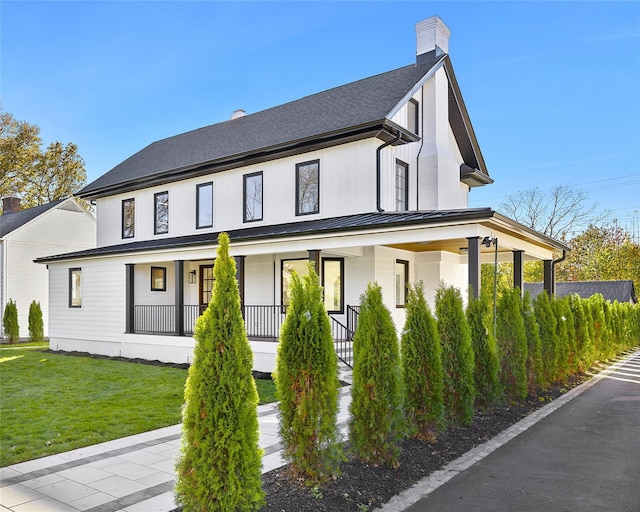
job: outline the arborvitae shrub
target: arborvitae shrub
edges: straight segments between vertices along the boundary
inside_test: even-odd
[[[593,361],[590,329],[589,325],[592,321],[584,302],[578,295],[574,294],[569,297],[569,304],[573,314],[576,352],[576,369],[579,371],[584,371],[590,367]]]
[[[30,340],[32,342],[42,342],[44,339],[44,331],[42,310],[40,304],[34,300],[30,305],[28,317],[28,325]]]
[[[607,337],[606,334],[605,315],[604,311],[605,305],[604,297],[600,294],[593,294],[588,300],[589,310],[590,308],[593,320],[593,341],[595,357],[596,361],[606,359],[609,357],[605,346]]]
[[[301,280],[297,274],[293,274],[290,292],[291,299],[282,328],[278,349],[275,379],[279,401],[280,435],[284,448],[284,456],[291,464],[293,475],[304,480],[309,484],[317,484],[339,473],[339,464],[343,457],[337,425],[339,381],[338,374],[338,361],[332,338],[330,321],[322,301],[322,288],[315,270],[310,266],[308,275]]]
[[[565,380],[569,373],[569,347],[568,320],[565,313],[564,303],[562,299],[556,299],[551,302],[551,307],[556,319],[557,331],[556,329],[558,343],[557,348],[557,360],[555,380],[560,381]]]
[[[383,303],[381,287],[376,283],[369,283],[366,292],[362,295],[359,319],[353,343],[354,357],[350,429],[351,446],[354,453],[359,459],[368,464],[397,466],[400,448],[399,444],[404,435],[400,361],[397,335],[390,312]]]
[[[486,296],[482,294],[480,298],[470,299],[466,314],[467,319],[470,329],[475,361],[475,369],[474,374],[475,380],[476,402],[479,407],[489,407],[498,401],[501,397],[501,393],[499,377],[499,358],[495,338],[493,334],[493,324],[492,311]]]
[[[211,302],[196,324],[194,337],[196,341],[193,363],[189,369],[185,392],[183,414],[181,452],[176,465],[177,478],[175,491],[178,502],[186,512],[245,510],[257,510],[264,502],[264,494],[261,487],[261,451],[258,446],[259,435],[257,412],[258,394],[252,375],[253,354],[247,338],[241,311],[235,261],[229,255],[229,239],[226,233],[219,235],[219,245],[214,267],[215,278]]]
[[[475,386],[474,381],[474,368],[475,364],[470,330],[463,309],[462,299],[459,290],[453,287],[441,285],[436,292],[436,308],[437,326],[442,348],[445,418],[453,424],[470,425],[474,414]]]
[[[568,296],[562,298],[563,309],[563,313],[566,319],[567,339],[568,343],[567,347],[568,353],[568,375],[572,375],[578,371],[576,333],[574,316],[570,301],[570,297]]]
[[[14,343],[18,341],[19,337],[19,333],[18,312],[16,303],[10,298],[5,307],[3,319],[3,324],[5,335],[9,340],[10,343]]]
[[[411,433],[420,439],[434,442],[437,430],[443,418],[443,379],[440,342],[436,323],[426,302],[422,282],[409,288],[406,305],[406,319],[401,341],[401,352],[405,397],[404,401],[408,427]]]
[[[498,351],[501,356],[501,382],[506,397],[510,399],[522,399],[526,397],[528,392],[527,359],[527,341],[525,325],[521,312],[522,308],[519,288],[502,290],[498,299],[497,308],[497,339]]]
[[[557,321],[552,309],[551,302],[547,293],[544,291],[536,297],[534,304],[534,309],[539,329],[541,345],[543,376],[542,388],[545,388],[554,383],[556,378],[557,370],[557,356],[558,347],[557,326]]]
[[[522,301],[522,314],[524,322],[527,339],[527,379],[528,393],[532,395],[536,394],[538,389],[544,381],[542,361],[541,344],[539,328],[531,300],[529,292],[525,291]]]

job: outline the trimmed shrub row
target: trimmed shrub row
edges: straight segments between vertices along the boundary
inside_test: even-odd
[[[3,316],[3,324],[5,335],[9,340],[10,344],[19,341],[19,332],[18,311],[16,303],[10,298],[6,305]],[[40,342],[44,340],[44,334],[43,317],[40,303],[34,300],[30,305],[28,317],[28,323],[29,337],[31,342]]]

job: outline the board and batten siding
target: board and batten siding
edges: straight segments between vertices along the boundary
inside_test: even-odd
[[[48,272],[46,265],[34,263],[35,258],[95,247],[96,240],[95,220],[84,212],[54,208],[45,212],[30,222],[8,234],[3,242],[6,261],[3,268],[6,269],[5,301],[12,299],[17,303],[20,332],[20,337],[28,338],[28,316],[30,304],[34,300],[39,302],[43,313],[44,335],[48,337],[50,324],[49,317],[49,306]]]

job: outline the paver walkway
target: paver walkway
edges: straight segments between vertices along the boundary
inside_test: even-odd
[[[173,490],[175,480],[174,463],[180,444],[181,425],[169,427],[22,463],[0,469],[0,512],[75,512],[79,511],[100,512],[168,512],[175,509]],[[260,432],[260,446],[264,451],[262,471],[267,472],[283,465],[278,434],[277,404],[258,406],[258,416]],[[350,393],[350,386],[341,388],[338,424],[342,432],[346,436]]]

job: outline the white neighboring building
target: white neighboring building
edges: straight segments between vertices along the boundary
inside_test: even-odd
[[[23,210],[20,209],[20,198],[3,198],[3,213],[0,217],[0,329],[4,338],[3,316],[6,305],[11,298],[17,304],[20,333],[21,338],[28,338],[28,316],[30,304],[34,300],[40,302],[43,314],[45,336],[48,336],[49,325],[48,310],[49,297],[48,292],[48,275],[46,266],[34,263],[35,258],[96,247],[96,222],[92,215],[81,208],[73,198],[69,198]]]
[[[351,338],[357,321],[359,299],[369,281],[378,281],[398,327],[403,325],[406,284],[422,280],[431,300],[441,280],[474,294],[480,287],[480,261],[493,261],[496,245],[482,245],[496,239],[500,261],[515,261],[515,286],[522,286],[522,263],[527,259],[545,260],[546,287],[553,287],[553,260],[568,247],[487,208],[467,208],[471,188],[492,184],[448,56],[448,28],[437,16],[418,23],[416,63],[249,115],[236,112],[230,120],[152,143],[83,189],[79,196],[96,202],[98,237],[97,248],[39,259],[50,266],[51,318],[50,344],[53,349],[74,350],[183,363],[191,360],[194,342],[191,335],[195,319],[209,301],[218,232],[228,231],[236,260],[247,331],[253,345],[255,370],[271,371],[274,366],[278,334],[287,301],[287,283],[291,270],[303,271],[308,260],[314,261],[322,281],[337,343]],[[344,355],[349,348],[340,344],[339,354]]]

